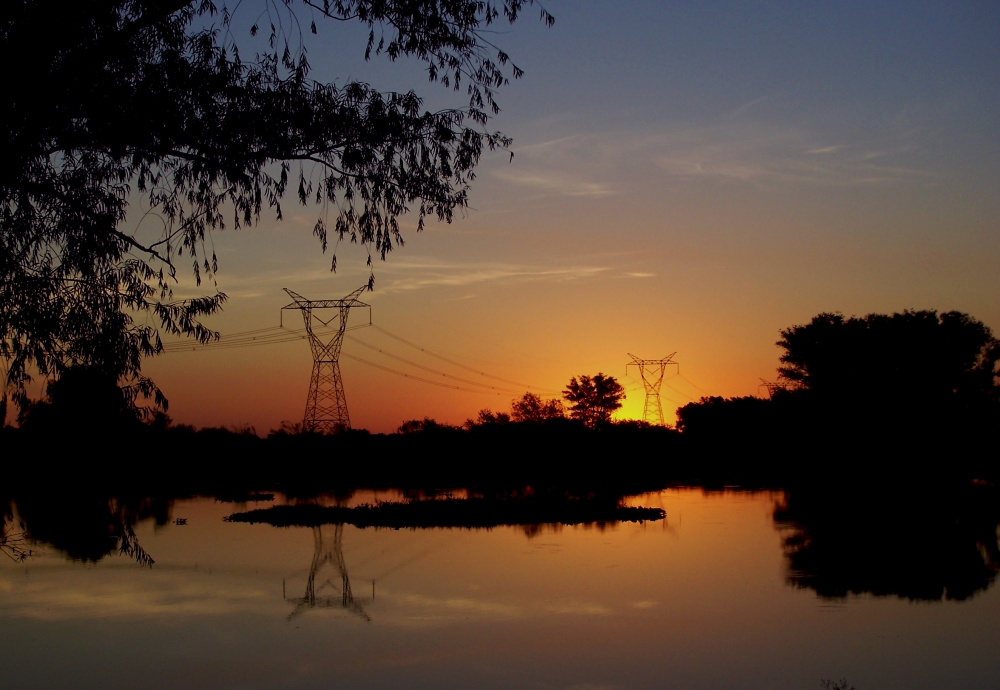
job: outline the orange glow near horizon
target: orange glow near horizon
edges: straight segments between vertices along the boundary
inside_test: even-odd
[[[460,368],[400,343],[374,328],[351,331],[343,352],[423,379],[440,377],[365,348],[360,342],[458,378],[477,379],[476,371],[529,385],[544,397],[557,397],[572,376],[604,372],[628,386],[628,396],[616,419],[641,419],[644,395],[637,371],[625,369],[628,351],[651,359],[676,351],[682,377],[667,379],[661,391],[666,422],[674,422],[674,409],[704,395],[758,395],[759,378],[775,378],[780,331],[824,311],[863,313],[926,306],[967,311],[989,323],[997,309],[960,282],[947,287],[918,281],[884,290],[877,276],[897,280],[879,261],[863,266],[871,285],[858,280],[856,257],[845,257],[842,273],[828,268],[837,255],[816,250],[799,256],[801,264],[780,276],[760,270],[758,262],[769,249],[744,254],[729,248],[675,249],[644,253],[614,252],[600,234],[580,238],[591,251],[581,256],[499,257],[525,251],[526,232],[473,231],[474,217],[448,226],[432,226],[375,267],[376,289],[363,298],[372,305],[373,324],[467,368]],[[172,353],[149,360],[145,368],[171,400],[170,414],[176,422],[205,426],[252,424],[262,434],[284,421],[301,421],[312,363],[307,343],[297,341],[264,347]],[[208,322],[224,335],[277,325],[279,309],[287,303],[286,285],[310,299],[342,297],[368,278],[360,259],[341,251],[341,271],[334,275],[304,230],[302,217],[286,224],[216,237],[224,267],[218,286],[231,296],[224,313]],[[353,426],[380,432],[394,431],[404,420],[427,417],[458,425],[485,408],[503,412],[525,389],[492,379],[478,379],[508,390],[471,393],[427,384],[370,367],[345,357],[341,366]],[[301,328],[298,314],[286,313],[286,326]],[[443,377],[445,384],[466,385]]]
[[[627,353],[654,359],[675,351],[684,378],[667,381],[661,391],[665,415],[703,395],[758,395],[759,378],[775,379],[780,331],[828,310],[853,315],[914,309],[966,311],[1000,333],[1000,232],[995,136],[996,79],[954,81],[982,67],[977,61],[949,63],[966,53],[943,47],[919,68],[895,57],[891,41],[870,43],[871,61],[884,67],[861,92],[853,87],[861,76],[854,43],[826,42],[805,73],[788,56],[771,62],[778,43],[726,33],[714,19],[700,24],[706,41],[691,43],[685,9],[652,6],[634,14],[599,4],[574,8],[552,29],[520,27],[530,38],[509,37],[528,70],[525,79],[504,92],[505,108],[494,124],[515,139],[512,152],[485,152],[465,211],[448,224],[431,221],[419,235],[412,213],[399,219],[406,244],[373,261],[375,291],[365,295],[376,325],[472,369],[558,395],[572,376],[604,372],[630,387],[619,418],[641,418],[644,395],[637,375],[626,376]],[[369,280],[368,251],[348,241],[337,243],[337,274],[312,233],[320,209],[285,199],[282,222],[265,213],[255,228],[215,232],[206,240],[219,259],[218,288],[230,296],[225,311],[205,323],[225,335],[276,326],[288,287],[310,299],[341,298]],[[173,420],[198,426],[254,425],[259,433],[302,418],[312,363],[305,342],[262,347],[168,354],[143,364],[170,400]],[[384,433],[415,417],[460,424],[483,408],[503,411],[523,390],[471,393],[429,385],[344,359],[341,366],[353,426]],[[329,47],[314,55],[317,73],[364,75],[381,88],[409,79],[432,100],[448,96],[399,66],[355,61]],[[465,378],[474,375],[368,329],[351,333],[359,340],[438,371]],[[348,342],[343,351],[416,376],[437,376]],[[180,266],[176,297],[203,295],[215,289],[211,279],[199,288]],[[700,73],[745,38],[729,69]],[[972,21],[940,36],[969,47],[968,27],[992,24]],[[634,51],[647,44],[674,54],[653,60]],[[920,32],[914,59],[925,59],[927,35]],[[792,32],[840,24],[795,22]],[[603,37],[620,22],[634,24],[625,34]],[[891,38],[903,40],[897,17],[891,13]],[[643,69],[611,68],[627,57]],[[977,45],[993,47],[995,36],[982,34]],[[649,42],[635,41],[630,32],[649,32]],[[592,56],[609,50],[607,63]]]

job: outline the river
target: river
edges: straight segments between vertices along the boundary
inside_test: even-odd
[[[974,543],[986,574],[957,578],[974,584],[893,591],[891,566],[880,565],[882,586],[830,594],[830,574],[797,574],[791,554],[821,539],[776,516],[783,493],[677,489],[630,497],[628,504],[664,508],[665,520],[604,525],[504,527],[489,529],[359,529],[351,526],[287,527],[227,522],[223,518],[239,510],[272,505],[267,501],[242,505],[201,498],[172,501],[158,515],[135,522],[135,539],[154,562],[147,566],[115,550],[103,557],[70,556],[67,550],[39,540],[26,542],[33,552],[21,562],[0,557],[0,688],[578,688],[781,688],[809,690],[843,678],[858,689],[997,688],[1000,683],[1000,594],[993,585],[995,545]],[[350,505],[399,496],[362,492],[338,503]],[[897,538],[873,523],[874,544]],[[905,537],[902,553],[921,543],[919,534]]]

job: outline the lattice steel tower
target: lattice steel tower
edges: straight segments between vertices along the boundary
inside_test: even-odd
[[[645,393],[643,416],[643,421],[656,425],[664,426],[665,424],[660,397],[660,391],[667,366],[679,364],[672,359],[676,352],[662,359],[656,360],[641,359],[630,353],[627,354],[633,359],[626,366],[626,374],[629,366],[637,366],[644,385]]]
[[[758,394],[762,386],[767,390],[769,399],[773,399],[775,395],[781,392],[787,391],[793,387],[793,383],[787,380],[783,380],[779,375],[778,381],[772,382],[760,378],[761,383],[758,387]]]
[[[293,302],[281,309],[296,309],[301,311],[314,362],[303,422],[304,431],[324,433],[336,432],[350,427],[349,415],[339,365],[339,358],[350,309],[371,306],[356,299],[368,286],[363,286],[342,299],[332,300],[308,300],[286,288]],[[314,332],[314,319],[324,327],[333,330],[332,338],[326,343]],[[328,313],[321,310],[335,310],[328,320],[324,320],[314,312]],[[339,319],[335,327],[329,325]]]

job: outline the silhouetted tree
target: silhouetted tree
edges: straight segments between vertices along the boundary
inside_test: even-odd
[[[426,417],[421,420],[409,420],[404,422],[398,429],[398,433],[403,434],[409,434],[438,431],[441,430],[453,430],[456,428],[445,424],[442,424],[431,418]]]
[[[778,344],[782,349],[780,375],[798,384],[800,397],[834,414],[836,409],[849,425],[889,425],[924,430],[934,426],[986,416],[996,419],[1000,397],[997,365],[1000,360],[1000,343],[985,324],[960,312],[906,311],[890,315],[870,314],[861,318],[825,313],[814,317],[810,323],[783,330]]]
[[[625,397],[625,390],[613,376],[606,376],[601,372],[592,377],[584,375],[578,379],[573,376],[563,393],[563,397],[570,405],[570,417],[581,420],[590,427],[610,421],[612,413],[622,406],[622,401]]]
[[[747,440],[770,430],[772,405],[770,400],[750,396],[727,398],[716,396],[709,396],[685,405],[677,409],[677,429],[688,435],[745,444]]]
[[[21,422],[25,429],[63,430],[75,433],[114,430],[138,426],[139,421],[147,410],[137,407],[133,389],[118,387],[117,375],[95,366],[75,366],[64,371],[61,377],[48,382],[44,399],[22,409]]]
[[[511,417],[508,413],[500,412],[494,412],[488,408],[484,408],[479,411],[476,419],[468,419],[462,426],[467,430],[481,426],[488,425],[505,424],[511,421]]]
[[[325,251],[329,234],[372,246],[383,258],[402,239],[397,218],[411,208],[418,210],[418,231],[428,215],[446,221],[467,204],[467,190],[484,147],[506,147],[511,140],[486,128],[497,108],[495,90],[523,73],[484,35],[501,22],[514,22],[529,0],[300,0],[310,18],[358,22],[370,31],[365,55],[410,56],[425,62],[429,79],[469,95],[466,107],[426,111],[416,93],[383,93],[362,82],[320,83],[311,80],[297,0],[266,4],[269,25],[244,28],[235,13],[257,14],[243,2],[218,5],[210,0],[118,0],[54,4],[36,0],[16,0],[0,13],[0,58],[7,66],[2,114],[4,164],[0,176],[0,356],[11,361],[6,383],[23,405],[30,367],[55,376],[73,364],[95,365],[118,374],[140,394],[164,404],[163,395],[141,372],[141,358],[161,351],[161,333],[184,334],[204,342],[215,336],[198,319],[219,310],[227,297],[220,293],[196,299],[176,299],[172,292],[178,259],[187,257],[198,283],[217,272],[217,260],[205,238],[211,230],[255,224],[266,205],[279,219],[289,186],[300,203],[316,202],[323,209],[313,231]],[[129,205],[139,197],[147,208],[141,218],[128,218]],[[327,226],[326,210],[334,209],[333,226]],[[542,9],[545,24],[555,21]]]
[[[544,400],[538,395],[527,391],[522,397],[512,401],[510,418],[516,422],[541,422],[551,419],[562,419],[565,415],[564,408],[561,400],[555,399]]]

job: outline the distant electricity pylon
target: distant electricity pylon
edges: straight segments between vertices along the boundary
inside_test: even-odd
[[[758,393],[761,387],[766,388],[769,398],[773,398],[777,393],[788,390],[794,386],[791,381],[784,380],[780,377],[776,382],[770,382],[765,379],[760,378],[761,383],[758,387]]]
[[[339,365],[339,359],[349,313],[352,308],[369,308],[369,319],[371,306],[356,299],[368,286],[363,286],[340,300],[308,300],[286,288],[293,302],[281,309],[297,309],[301,311],[314,362],[303,422],[303,431],[326,433],[341,431],[350,427],[349,415]],[[314,331],[314,319],[326,328],[335,328],[332,339],[325,343]],[[324,320],[314,312],[329,313],[321,310],[335,310],[328,320]],[[331,323],[339,319],[338,323],[332,327]]]
[[[676,351],[664,358],[656,360],[646,359],[641,359],[630,353],[627,354],[633,359],[626,366],[626,373],[629,366],[637,366],[645,388],[645,398],[643,414],[643,421],[656,425],[664,426],[665,424],[660,397],[660,389],[662,385],[666,366],[679,364],[672,359]]]

